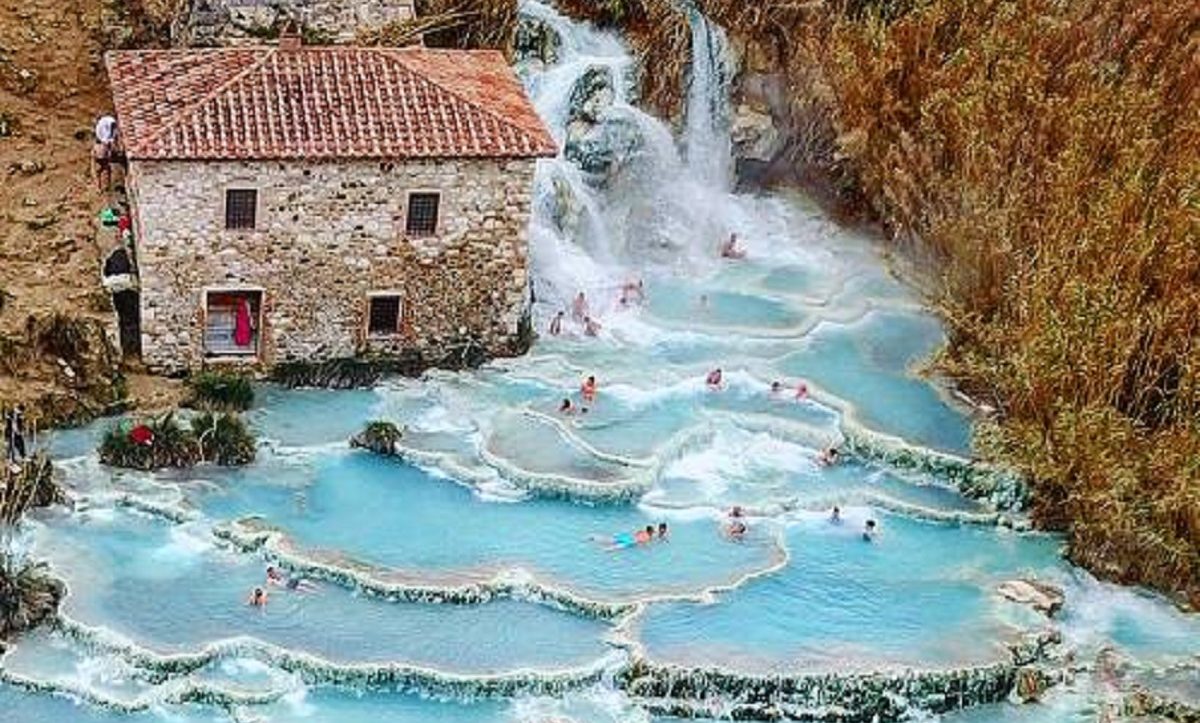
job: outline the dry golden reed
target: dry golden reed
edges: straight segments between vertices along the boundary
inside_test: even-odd
[[[950,344],[937,361],[940,371],[999,410],[998,424],[979,435],[981,451],[1019,466],[1036,483],[1036,517],[1044,526],[1067,531],[1071,557],[1111,580],[1148,584],[1200,606],[1200,4],[1136,0],[929,0],[905,3],[702,0],[706,10],[735,33],[781,49],[789,75],[810,77],[816,67],[829,95],[829,119],[842,158],[873,211],[899,238],[931,255],[940,283],[935,299],[950,328]]]

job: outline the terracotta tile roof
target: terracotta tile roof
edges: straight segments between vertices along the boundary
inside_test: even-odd
[[[376,158],[535,157],[555,155],[555,144],[502,55],[498,52],[340,46],[336,47],[183,49],[110,52],[106,58],[120,129],[127,152],[134,159],[333,159]]]

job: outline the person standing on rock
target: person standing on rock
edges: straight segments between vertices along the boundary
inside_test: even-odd
[[[23,408],[19,405],[8,412],[5,416],[5,431],[4,436],[6,447],[6,460],[10,463],[16,464],[24,460],[26,453],[24,434]]]
[[[112,177],[111,166],[117,139],[117,121],[111,114],[105,114],[98,119],[94,130],[95,140],[92,153],[99,191],[106,192],[111,188]]]

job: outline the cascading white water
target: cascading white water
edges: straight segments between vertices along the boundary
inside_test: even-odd
[[[560,39],[557,62],[519,64],[535,106],[566,150],[560,157],[543,163],[538,174],[536,212],[532,230],[537,297],[558,309],[579,290],[598,296],[654,266],[675,267],[689,272],[711,266],[716,247],[730,231],[762,221],[752,220],[728,193],[731,167],[729,131],[726,111],[731,62],[725,35],[689,3],[678,7],[692,29],[692,51],[684,131],[677,140],[668,125],[637,108],[632,92],[633,58],[616,37],[583,24],[571,22],[538,0],[525,0],[521,14],[547,28]],[[599,139],[592,152],[613,155],[601,174],[583,172],[571,146],[587,131]],[[609,88],[579,99],[597,74],[611,78]],[[596,117],[585,122],[578,119],[581,101],[600,107]]]
[[[729,46],[724,31],[706,18],[692,0],[680,0],[680,7],[690,26],[692,52],[688,85],[685,140],[688,167],[701,178],[703,182],[715,188],[727,189],[731,181],[731,148],[728,109],[730,82],[733,72]]]

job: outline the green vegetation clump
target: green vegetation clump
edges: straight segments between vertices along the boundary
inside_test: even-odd
[[[386,456],[395,456],[397,452],[396,446],[402,438],[402,432],[394,423],[383,420],[374,420],[367,423],[363,430],[350,439],[350,445],[355,448],[362,448]]]
[[[978,435],[980,452],[1014,466],[1032,480],[1034,519],[1044,527],[1067,532],[1071,559],[1112,580],[1148,584],[1200,606],[1200,184],[1200,5],[1136,0],[1048,0],[794,3],[789,0],[699,0],[705,11],[734,35],[768,49],[792,86],[807,88],[792,104],[821,103],[838,158],[866,206],[910,250],[933,261],[935,301],[947,323],[950,339],[936,366],[968,394],[998,409],[997,424]]]
[[[37,626],[54,615],[65,592],[64,584],[49,575],[44,565],[31,562],[25,558],[15,540],[23,516],[30,509],[65,502],[65,494],[54,478],[53,466],[45,454],[40,452],[17,464],[0,466],[0,640]]]
[[[238,415],[227,413],[221,414],[203,413],[192,420],[191,427],[197,441],[202,459],[223,466],[238,466],[248,464],[253,461],[256,455],[256,441],[255,437],[243,420]]]
[[[253,434],[236,414],[226,412],[221,414],[203,413],[197,416],[186,426],[177,421],[174,413],[170,412],[160,417],[141,420],[127,420],[113,425],[104,434],[99,449],[99,457],[106,465],[147,471],[166,468],[188,468],[200,462],[209,462],[225,466],[249,464],[255,458],[256,442]]]
[[[165,468],[188,468],[200,461],[199,449],[194,436],[189,428],[179,423],[172,411],[159,417],[140,420],[124,420],[109,427],[103,435],[98,452],[101,462],[107,465],[131,469],[150,470]]]
[[[255,396],[251,379],[243,374],[218,371],[204,371],[193,376],[187,381],[190,393],[187,405],[193,408],[210,411],[247,411],[253,404]]]

